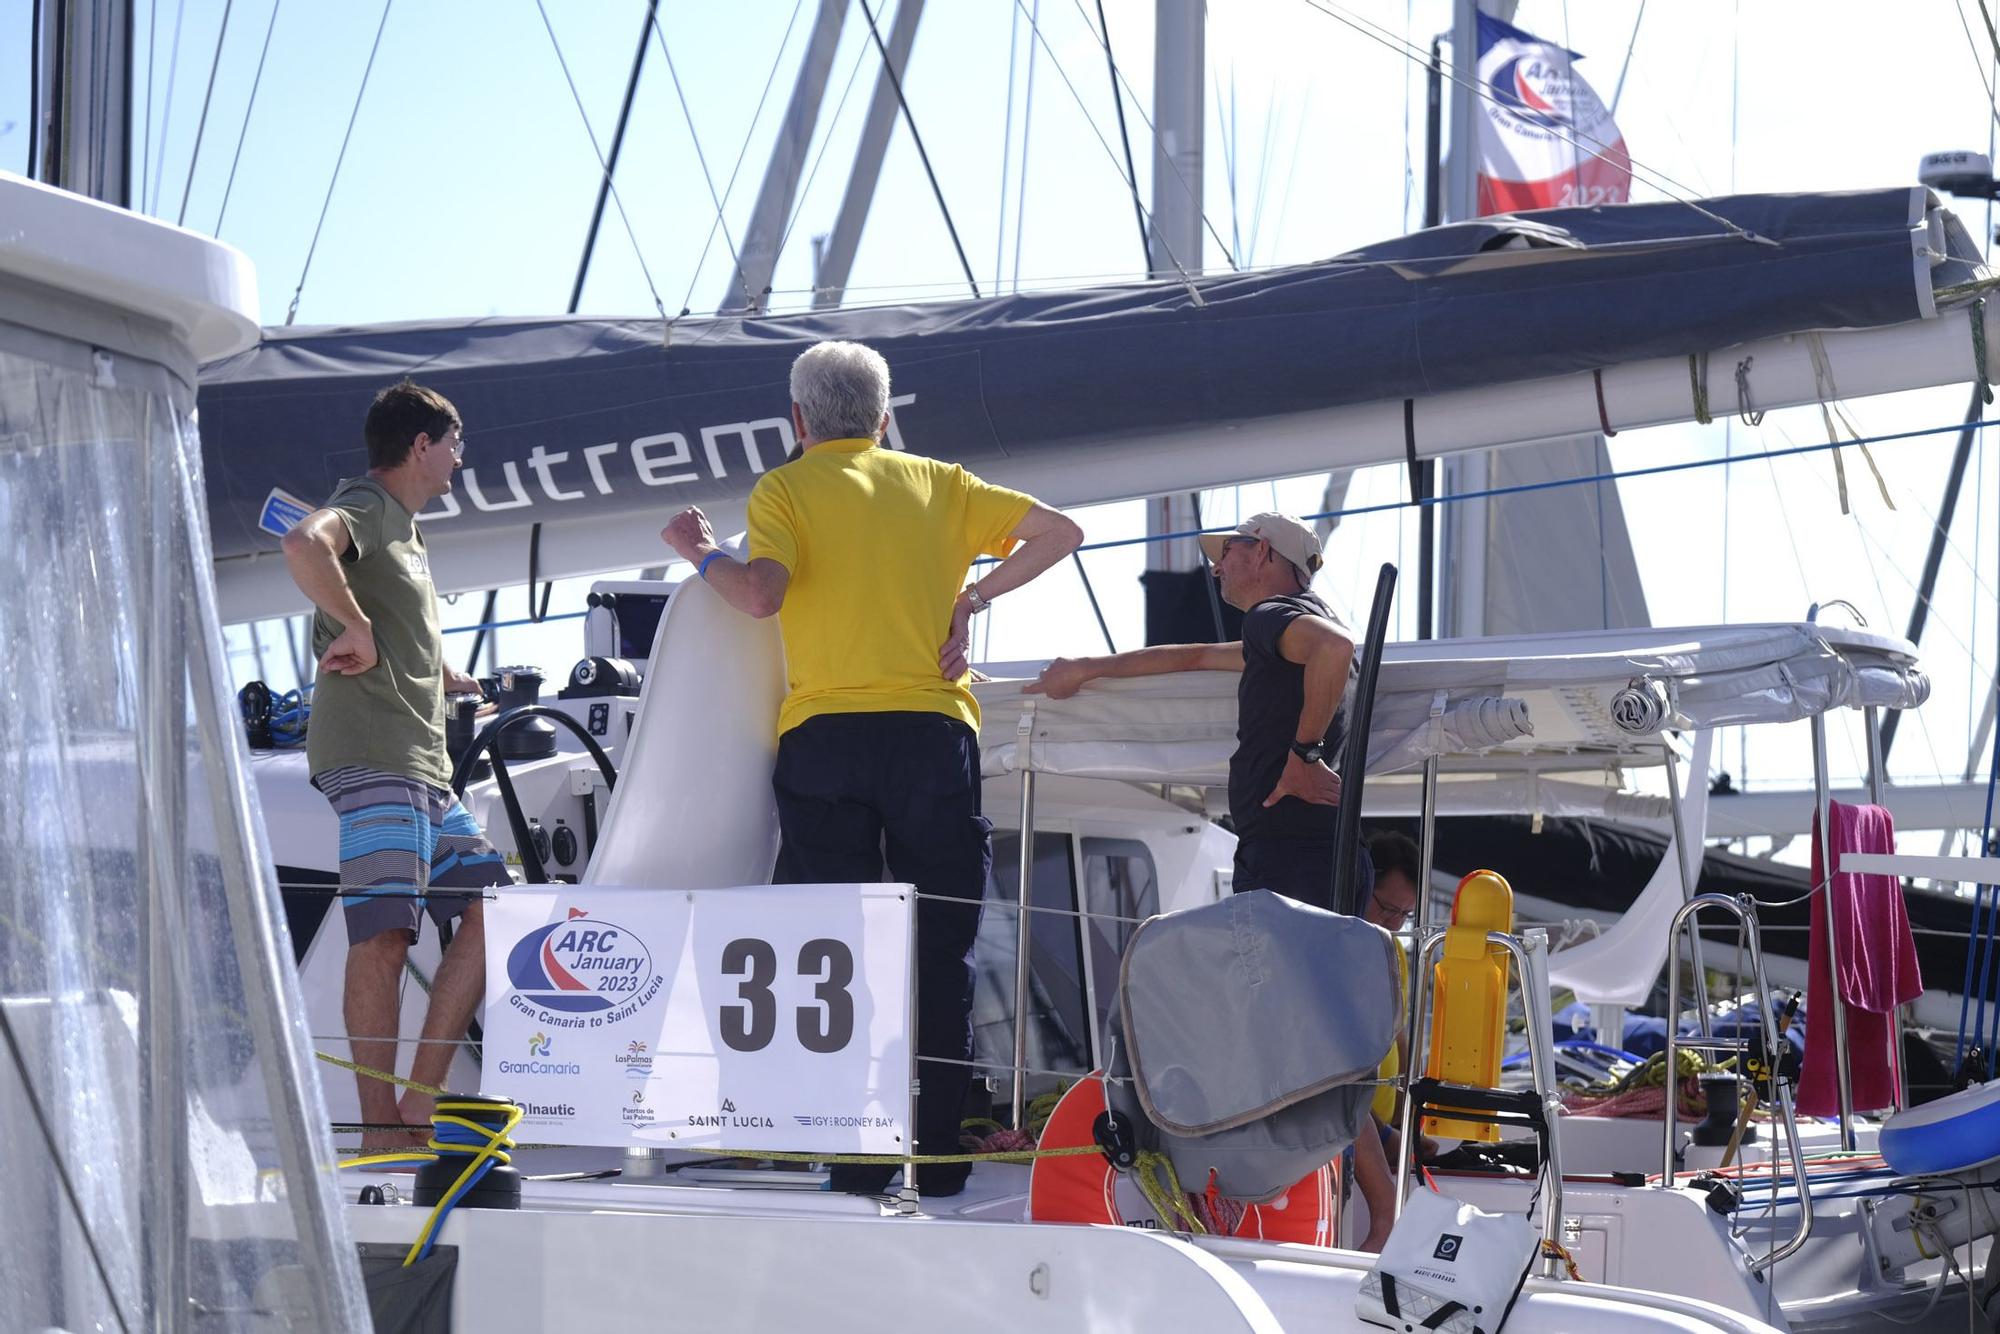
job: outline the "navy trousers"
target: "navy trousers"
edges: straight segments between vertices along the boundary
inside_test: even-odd
[[[972,1056],[973,948],[991,862],[991,825],[982,814],[977,735],[964,722],[934,712],[877,712],[814,716],[781,736],[773,783],[782,833],[774,883],[879,882],[885,857],[890,879],[915,885],[921,895],[916,910],[917,1051],[921,1089],[916,1111],[918,1153],[956,1154],[961,1113],[971,1073]],[[926,1167],[918,1181],[932,1189],[964,1180],[963,1166]]]
[[[1300,840],[1258,839],[1253,837],[1240,840],[1235,853],[1234,892],[1269,889],[1321,909],[1340,911],[1334,900],[1334,846],[1332,840]],[[1365,846],[1356,849],[1357,911],[1365,911],[1375,878],[1372,860]]]

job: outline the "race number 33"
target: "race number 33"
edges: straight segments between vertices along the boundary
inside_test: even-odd
[[[854,1002],[849,988],[854,978],[853,952],[844,941],[818,937],[803,944],[796,959],[796,977],[813,982],[813,1002],[795,1008],[795,1030],[799,1042],[809,1052],[827,1054],[844,1050],[854,1035]],[[778,1001],[773,989],[778,967],[776,951],[769,941],[752,937],[727,942],[720,957],[723,975],[740,979],[737,990],[740,1003],[720,1007],[720,1036],[729,1049],[754,1053],[767,1047],[774,1037],[778,1019]]]

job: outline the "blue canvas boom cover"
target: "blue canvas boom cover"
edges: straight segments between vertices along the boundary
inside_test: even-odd
[[[1317,263],[1250,273],[968,301],[769,316],[643,320],[486,318],[355,327],[269,329],[256,349],[203,368],[198,407],[217,560],[273,551],[289,503],[317,504],[340,478],[366,469],[359,428],[373,393],[405,374],[439,389],[460,407],[472,442],[459,491],[425,515],[433,542],[446,535],[740,500],[792,448],[787,371],[799,351],[819,339],[865,340],[889,359],[895,383],[893,443],[1005,479],[1008,462],[1086,462],[1091,445],[1214,426],[1217,431],[1291,414],[1557,375],[1805,330],[1888,326],[1935,314],[1933,291],[1975,277],[1978,253],[1961,226],[1921,188],[1824,195],[1756,195],[1500,216],[1420,232]],[[1944,232],[1946,261],[1930,265],[1922,255],[1927,218]],[[1101,497],[1065,496],[1040,473],[1042,498],[1060,504]],[[1129,495],[1154,494],[1172,484],[1134,476]]]

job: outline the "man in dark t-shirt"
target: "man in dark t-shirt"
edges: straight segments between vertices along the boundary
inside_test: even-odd
[[[1311,578],[1322,564],[1321,543],[1310,527],[1288,515],[1264,512],[1244,521],[1234,532],[1201,537],[1224,600],[1245,612],[1240,643],[1156,646],[1097,658],[1055,659],[1025,691],[1065,699],[1091,680],[1206,669],[1239,671],[1237,746],[1230,761],[1229,808],[1238,839],[1233,887],[1238,892],[1266,888],[1323,909],[1333,909],[1335,839],[1341,783],[1329,764],[1340,757],[1348,730],[1355,663],[1354,640],[1326,604],[1310,591]],[[1359,1248],[1374,1253],[1385,1243],[1393,1210],[1394,1186],[1379,1138],[1371,1133],[1355,1140],[1356,1180],[1369,1205],[1371,1228]],[[1358,902],[1369,903],[1374,876],[1366,851],[1357,849]]]
[[[1324,909],[1333,909],[1333,860],[1341,780],[1330,766],[1342,754],[1351,706],[1347,688],[1355,672],[1354,641],[1334,613],[1309,588],[1322,562],[1320,541],[1310,527],[1287,515],[1263,512],[1243,522],[1234,532],[1201,537],[1225,601],[1245,612],[1241,642],[1158,646],[1103,657],[1054,660],[1025,691],[1066,699],[1090,680],[1206,669],[1239,671],[1237,745],[1229,766],[1229,810],[1238,838],[1234,883],[1236,891],[1267,888]],[[1364,899],[1373,882],[1363,853],[1357,867]]]

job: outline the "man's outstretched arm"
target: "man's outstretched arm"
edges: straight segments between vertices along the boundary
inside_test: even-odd
[[[1023,688],[1024,693],[1038,693],[1057,699],[1069,698],[1092,679],[1134,677],[1197,670],[1242,670],[1244,663],[1241,641],[1209,644],[1158,645],[1105,656],[1077,658],[1057,658],[1046,665],[1038,679]]]

